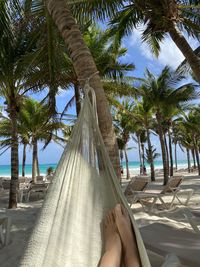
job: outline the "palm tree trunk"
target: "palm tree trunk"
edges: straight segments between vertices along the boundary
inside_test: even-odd
[[[150,157],[150,161],[151,177],[151,181],[155,181],[155,173],[154,162],[153,158],[152,147],[151,143],[149,130],[147,126],[147,138],[148,148]]]
[[[142,171],[143,169],[142,160],[141,149],[141,145],[140,138],[139,134],[136,134],[138,142],[138,148],[139,158],[140,166],[142,166]]]
[[[166,185],[168,181],[168,174],[169,176],[168,169],[168,165],[166,153],[166,149],[165,144],[163,130],[161,124],[161,116],[157,111],[156,116],[156,117],[158,125],[158,130],[161,147],[162,157],[163,164],[164,180],[164,185]]]
[[[177,164],[177,142],[175,142],[175,146],[174,149],[175,147],[174,153],[175,151],[175,165],[176,171],[178,169]]]
[[[173,159],[172,144],[171,135],[170,130],[168,130],[168,134],[169,146],[169,150],[170,164],[170,176],[173,176]]]
[[[128,163],[128,157],[127,152],[125,147],[124,151],[126,164],[126,170],[127,176],[126,174],[126,179],[130,179],[130,175]]]
[[[190,153],[188,148],[186,148],[187,154],[188,170],[189,174],[191,171],[190,157]]]
[[[193,164],[194,169],[196,169],[196,162],[195,155],[194,148],[190,151],[192,152],[193,162],[194,166]]]
[[[12,125],[12,134],[11,153],[11,180],[10,184],[9,201],[9,207],[10,209],[15,208],[17,208],[17,200],[18,182],[19,172],[18,165],[19,167],[18,150],[18,142],[17,123],[17,114],[16,109],[11,107],[10,110],[10,118]]]
[[[169,163],[169,152],[167,142],[166,135],[164,132],[164,140],[166,151],[166,155],[167,161],[168,165],[167,163],[168,171],[168,175],[169,173],[170,168]]]
[[[79,84],[77,83],[75,84],[74,85],[75,98],[76,102],[76,109],[77,117],[79,115],[81,108],[81,104],[80,100],[81,102],[80,95],[80,91]]]
[[[196,159],[198,170],[198,175],[200,175],[200,163],[199,154],[197,142],[196,138],[194,136],[194,150],[196,155]]]
[[[37,164],[37,140],[35,140],[34,137],[32,142],[33,144],[33,148],[32,163],[32,180],[35,184],[37,182],[36,178]]]
[[[175,22],[171,24],[171,27],[169,27],[169,33],[172,39],[177,46],[183,54],[188,62],[195,76],[199,83],[200,83],[200,60],[198,56],[196,55],[195,54],[189,44],[185,38],[182,34]]]
[[[38,155],[38,151],[37,154],[37,176],[40,176],[40,171],[39,164]]]
[[[112,118],[110,113],[108,104],[103,88],[100,78],[98,74],[97,69],[91,54],[82,37],[78,26],[65,0],[46,0],[47,9],[52,17],[60,32],[63,38],[68,49],[69,55],[73,63],[74,68],[77,76],[80,82],[80,86],[83,88],[89,77],[90,79],[90,85],[95,91],[97,102],[97,109],[99,125],[104,142],[109,154],[112,163],[118,177],[121,177],[120,165],[118,149],[114,128],[112,122]]]
[[[142,157],[142,162],[143,168],[145,166],[145,162],[144,153],[144,143],[141,143]]]
[[[22,177],[25,177],[25,171],[26,157],[26,149],[27,145],[28,144],[24,143],[23,148],[23,153],[22,168]]]

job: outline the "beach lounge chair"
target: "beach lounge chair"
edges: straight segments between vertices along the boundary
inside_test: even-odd
[[[184,229],[178,229],[168,225],[159,223],[153,223],[153,224],[139,228],[146,248],[160,255],[165,256],[166,254],[173,253],[178,257],[183,265],[189,267],[200,267],[200,256],[199,258],[200,250],[200,240],[199,236],[195,233],[188,231]]]
[[[0,213],[0,242],[2,246],[4,246],[8,245],[10,237],[10,230],[11,224],[11,220],[7,215],[3,214]]]
[[[135,203],[135,196],[136,196],[138,192],[140,192],[144,191],[148,183],[148,180],[143,178],[133,178],[129,183],[126,188],[124,192],[125,195],[130,206],[134,203]]]
[[[172,196],[172,199],[169,206],[170,209],[173,205],[176,198],[177,199],[181,205],[188,205],[190,199],[193,194],[194,190],[192,189],[187,189],[181,190],[180,186],[183,180],[183,176],[175,176],[170,178],[168,182],[165,186],[158,190],[152,189],[148,189],[144,191],[146,192],[138,192],[134,197],[134,203],[138,201],[142,204],[143,208],[143,200],[148,199],[153,199],[149,208],[148,207],[148,212],[152,211],[154,206],[158,199],[161,202],[165,208],[168,209],[167,205],[163,199],[163,197],[168,196]],[[178,192],[183,192],[187,193],[187,197],[185,203],[182,203],[182,202],[178,196]]]
[[[49,184],[47,183],[40,183],[36,184],[32,183],[30,187],[30,190],[28,192],[27,201],[29,201],[30,196],[34,194],[35,195],[42,195],[42,197],[46,197],[44,196],[46,195]]]

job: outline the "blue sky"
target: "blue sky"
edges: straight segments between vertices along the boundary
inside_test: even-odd
[[[141,32],[142,28],[137,30],[133,30],[132,34],[128,37],[124,39],[123,44],[124,47],[128,48],[128,52],[126,56],[120,60],[135,64],[136,68],[132,74],[133,76],[138,77],[142,77],[144,72],[145,68],[148,68],[152,73],[159,74],[165,65],[168,65],[174,69],[184,60],[184,56],[182,54],[176,46],[168,36],[161,45],[161,52],[157,60],[153,55],[147,45],[141,42]],[[40,164],[51,163],[56,163],[58,162],[63,150],[63,148],[56,144],[52,143],[44,150],[45,151],[41,150],[43,144],[39,144],[39,160]],[[62,111],[65,105],[73,95],[72,89],[67,91],[61,91],[57,98],[57,106],[59,111]],[[10,164],[10,151],[8,151],[0,157],[0,164]],[[129,150],[129,161],[138,161],[138,153],[136,149]],[[157,149],[158,154],[160,151],[160,147],[158,138],[152,135],[152,142]],[[194,49],[195,48],[200,45],[198,41],[190,38],[188,41]],[[31,149],[27,149],[27,163],[31,163],[32,159],[32,153]],[[186,159],[186,155],[178,148],[178,159],[182,160]],[[129,142],[129,147],[137,147],[137,145],[133,141]],[[41,93],[36,96],[37,99],[42,99],[45,93]],[[19,152],[20,160],[20,164],[22,157],[22,147],[20,147]],[[74,113],[74,108],[71,108],[67,113]]]

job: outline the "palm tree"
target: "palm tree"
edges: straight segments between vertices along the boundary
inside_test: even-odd
[[[134,116],[136,120],[137,120],[139,125],[143,125],[143,126],[146,131],[146,135],[145,142],[147,139],[148,149],[145,150],[148,151],[148,163],[150,164],[151,172],[151,180],[154,181],[155,181],[154,159],[153,155],[153,151],[152,149],[153,147],[151,143],[150,133],[152,125],[152,115],[153,117],[152,109],[149,103],[142,99],[142,101],[137,103],[137,104],[134,110]],[[143,163],[144,165],[144,161],[143,159]],[[143,153],[144,155],[144,150]]]
[[[125,157],[126,165],[126,169],[127,177],[125,178],[129,179],[130,177],[129,169],[128,165],[127,144],[130,139],[131,132],[133,131],[134,123],[133,118],[132,120],[131,114],[130,116],[133,107],[133,103],[129,102],[131,101],[127,99],[125,100],[124,100],[120,106],[122,108],[116,110],[114,116],[114,123],[117,135],[117,136],[119,140],[118,142],[121,143],[121,148],[123,149]]]
[[[199,140],[200,134],[199,127],[200,113],[200,109],[199,107],[195,107],[188,114],[184,116],[183,126],[184,126],[187,132],[187,134],[190,134],[191,139],[193,147],[194,154],[196,158],[196,161],[198,169],[198,173],[200,176],[200,168],[199,149]]]
[[[67,4],[65,0],[58,0],[54,1],[50,0],[46,0],[45,2],[47,9],[52,17],[60,32],[64,40],[68,50],[69,55],[73,63],[74,69],[79,80],[81,88],[84,88],[86,81],[89,79],[90,84],[95,91],[97,102],[97,109],[98,115],[99,125],[103,139],[109,153],[111,161],[116,172],[119,177],[121,176],[120,169],[120,164],[119,160],[117,144],[113,126],[112,123],[112,119],[111,115],[109,111],[108,104],[98,72],[95,63],[91,54],[88,48],[85,43],[78,26],[77,23],[72,14],[70,6]],[[116,7],[117,3],[111,5]],[[108,2],[111,4],[111,1]]]
[[[18,116],[25,93],[29,90],[32,89],[30,85],[31,74],[33,74],[35,70],[30,65],[30,61],[27,65],[27,59],[34,50],[35,48],[35,41],[32,37],[32,33],[27,26],[25,17],[23,17],[23,9],[20,5],[16,5],[14,2],[2,1],[0,10],[1,23],[3,23],[3,27],[1,27],[0,42],[0,95],[4,98],[7,112],[11,123],[11,140],[12,138],[11,147],[11,180],[9,200],[9,208],[13,208],[17,207],[17,198],[18,176],[18,139],[17,124]]]
[[[91,25],[88,29],[84,29],[82,33],[84,39],[93,57],[103,83],[103,87],[105,92],[108,99],[108,92],[122,94],[127,93],[125,89],[124,91],[125,85],[128,89],[128,85],[125,81],[124,77],[126,72],[134,70],[134,65],[127,63],[121,63],[119,59],[127,54],[127,49],[122,47],[115,47],[112,39],[108,36],[106,31],[102,31],[96,26]],[[69,78],[67,78],[69,83],[73,85],[75,94],[72,98],[67,104],[64,110],[65,112],[74,99],[76,101],[76,105],[77,115],[79,114],[80,108],[80,100],[81,90],[78,78],[71,63],[68,67],[68,72],[71,68],[71,73],[68,74]],[[65,58],[68,57],[66,53]],[[69,62],[71,60],[68,58]]]
[[[182,32],[186,32],[190,37],[199,38],[200,27],[199,10],[199,1],[191,0],[186,1],[172,0],[156,1],[158,0],[150,0],[144,1],[134,0],[130,2],[128,0],[119,12],[118,11],[110,23],[114,26],[111,32],[116,34],[119,39],[132,31],[133,27],[137,28],[138,24],[142,23],[146,26],[143,32],[142,39],[150,45],[153,52],[157,55],[159,54],[160,44],[168,33],[173,41],[184,55],[194,74],[194,75],[200,84],[200,62],[199,58],[190,46]]]
[[[28,133],[31,139],[31,143],[33,147],[32,168],[32,179],[35,183],[36,181],[36,173],[39,165],[38,162],[38,141],[40,140],[44,142],[45,142],[44,148],[47,148],[46,147],[52,139],[59,139],[64,140],[61,138],[59,138],[55,132],[60,129],[65,127],[63,123],[54,121],[50,118],[50,114],[49,112],[48,105],[45,105],[40,103],[35,100],[28,98],[24,103],[23,107],[20,112],[20,116],[21,128]]]
[[[163,114],[163,110],[170,107],[179,107],[181,103],[190,100],[194,99],[198,96],[195,92],[195,86],[192,84],[186,84],[175,89],[174,90],[174,86],[180,82],[184,78],[180,74],[174,73],[168,68],[170,67],[165,67],[162,71],[159,77],[156,77],[151,73],[147,70],[145,75],[146,79],[138,91],[138,95],[140,95],[151,105],[155,115],[158,126],[158,131],[161,147],[163,164],[164,174],[164,184],[166,184],[168,180],[168,164],[166,154],[166,150],[164,138],[164,130],[162,126],[162,123],[164,119]]]

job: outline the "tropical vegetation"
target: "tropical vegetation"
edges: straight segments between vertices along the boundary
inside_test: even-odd
[[[199,157],[200,137],[199,129],[200,109],[193,101],[199,98],[200,68],[199,47],[194,52],[189,43],[188,37],[199,40],[200,35],[199,1],[181,1],[177,0],[163,1],[140,1],[136,0],[126,1],[119,0],[115,1],[49,0],[42,1],[32,0],[2,0],[0,4],[0,94],[2,105],[0,120],[1,153],[11,149],[11,181],[9,203],[9,208],[17,208],[17,198],[19,171],[19,146],[23,146],[22,175],[25,176],[26,151],[27,147],[32,147],[32,178],[36,183],[36,176],[40,174],[38,159],[38,142],[42,142],[44,150],[49,143],[54,141],[65,145],[71,132],[71,127],[66,126],[65,116],[71,106],[75,104],[77,116],[81,108],[81,100],[84,95],[84,87],[87,82],[95,89],[99,127],[116,174],[120,177],[120,158],[126,162],[126,179],[132,176],[129,170],[129,151],[137,146],[139,161],[143,172],[146,163],[150,164],[151,180],[155,182],[155,161],[159,156],[159,146],[161,152],[164,175],[164,185],[168,182],[169,176],[174,176],[174,162],[177,170],[177,146],[185,150],[188,162],[188,172],[197,167],[200,175],[200,161]],[[127,49],[122,40],[138,27],[142,28],[142,40],[150,46],[153,54],[159,56],[162,40],[170,37],[184,55],[185,60],[179,68],[175,71],[166,66],[156,74],[149,68],[137,78],[132,75],[137,62],[127,56]],[[74,93],[66,100],[66,104],[61,112],[55,99],[61,91],[72,89]],[[108,29],[103,29],[102,22],[106,25]],[[155,137],[160,142],[155,146]],[[42,92],[42,98],[37,94]],[[190,74],[190,81],[186,80]],[[193,168],[191,163],[193,159]]]

